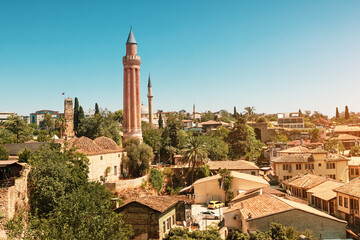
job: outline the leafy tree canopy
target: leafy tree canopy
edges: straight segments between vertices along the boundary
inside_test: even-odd
[[[0,160],[8,160],[9,156],[9,152],[8,151],[4,146],[0,145]]]
[[[160,193],[163,187],[164,180],[164,176],[162,172],[160,170],[153,168],[152,168],[150,173],[149,180],[150,183],[155,190],[159,193]]]

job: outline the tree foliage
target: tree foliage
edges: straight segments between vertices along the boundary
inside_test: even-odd
[[[218,230],[212,227],[209,227],[208,230],[200,231],[202,230],[189,231],[189,229],[176,228],[172,228],[165,236],[163,239],[164,240],[214,240],[221,240],[220,234]]]
[[[352,156],[360,156],[360,145],[356,145],[354,146],[349,150],[351,151],[348,153]]]
[[[77,97],[75,97],[74,106],[74,120],[73,118],[74,124],[74,130],[76,134],[77,132],[78,125],[80,121],[79,116],[79,102]]]
[[[218,181],[219,183],[219,187],[225,191],[226,199],[227,202],[233,198],[233,193],[231,189],[233,178],[232,174],[231,176],[231,171],[227,169],[221,169],[220,168],[219,173],[221,177]]]
[[[9,156],[9,152],[8,151],[4,146],[0,145],[0,160],[8,160]]]
[[[152,148],[146,144],[141,144],[134,142],[136,141],[128,140],[129,142],[124,145],[126,145],[126,149],[127,155],[124,160],[125,165],[127,168],[131,177],[139,177],[143,176],[148,173],[150,167],[150,163],[154,156]]]
[[[340,117],[339,111],[337,106],[336,109],[336,116],[335,114],[336,118],[338,118]]]
[[[164,176],[162,172],[160,170],[153,168],[152,168],[150,172],[149,181],[153,188],[159,193],[160,193],[163,187],[164,180]]]
[[[21,117],[15,114],[11,114],[7,119],[3,126],[4,126],[5,131],[9,131],[7,133],[5,132],[4,131],[2,135],[5,137],[8,137],[8,139],[0,140],[7,143],[13,143],[14,139],[16,143],[21,143],[33,139],[33,129],[28,125],[27,125]]]
[[[345,148],[341,141],[340,141],[336,139],[331,139],[327,141],[324,145],[324,149],[332,153],[337,153],[341,152],[345,150]]]
[[[160,111],[159,116],[158,123],[159,129],[162,129],[163,127],[163,120],[161,112]]]
[[[54,148],[50,146],[43,146],[32,155],[29,161],[31,168],[29,175],[28,182],[30,209],[30,213],[28,217],[24,217],[19,215],[7,223],[7,230],[11,237],[25,239],[129,239],[132,234],[131,228],[125,225],[121,214],[116,214],[113,210],[112,194],[103,186],[98,183],[87,181],[88,169],[88,159],[82,154],[75,152],[75,149],[66,149]]]
[[[195,180],[196,180],[210,176],[210,168],[208,164],[201,166],[196,170],[195,176]]]
[[[227,155],[229,151],[226,142],[221,139],[220,137],[208,136],[201,136],[206,146],[208,154],[208,158],[211,160],[217,161],[221,160],[225,160],[227,159]]]
[[[194,136],[190,137],[187,144],[185,148],[181,150],[181,154],[183,155],[183,161],[189,164],[190,170],[189,174],[191,174],[192,183],[194,180],[194,171],[199,167],[205,164],[206,160],[207,160],[208,154],[206,145],[204,141],[201,137],[192,137]]]
[[[30,160],[31,154],[31,150],[29,148],[25,147],[24,150],[20,151],[19,151],[17,155],[18,155],[19,162],[23,162],[28,163],[29,158]]]

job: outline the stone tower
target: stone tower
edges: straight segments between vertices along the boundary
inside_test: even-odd
[[[74,119],[73,104],[73,100],[70,98],[66,98],[64,102],[64,116],[66,120],[66,127],[64,135],[67,139],[68,138],[74,137]]]
[[[153,124],[153,100],[152,87],[151,82],[150,75],[149,73],[148,84],[148,96],[147,94],[148,99],[149,115],[149,123],[152,124]]]
[[[142,142],[141,121],[141,113],[140,90],[140,70],[141,58],[137,54],[137,44],[134,35],[131,29],[126,43],[126,56],[123,57],[124,74],[123,101],[123,110],[124,120],[123,124],[124,132],[124,138],[133,137],[138,137]]]

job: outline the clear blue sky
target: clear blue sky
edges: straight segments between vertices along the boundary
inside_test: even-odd
[[[198,111],[225,109],[231,111],[235,105],[239,111],[247,106],[255,106],[257,112],[275,113],[302,110],[316,110],[334,116],[336,106],[341,110],[348,104],[350,111],[360,112],[360,0],[321,0],[278,1],[274,0],[224,1],[194,0],[176,1],[104,1],[92,0],[24,1],[0,1],[0,111],[11,111],[26,115],[39,109],[63,110],[63,92],[69,97],[77,97],[84,109],[93,108],[96,101],[102,108],[113,110],[122,109],[122,94],[123,74],[122,57],[125,53],[125,44],[131,24],[138,44],[138,54],[142,57],[141,74],[141,100],[147,105],[147,76],[151,73],[154,97],[154,110],[161,109],[166,111],[185,109],[190,112],[194,102]]]

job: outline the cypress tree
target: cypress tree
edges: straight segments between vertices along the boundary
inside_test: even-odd
[[[79,122],[83,119],[85,118],[84,110],[83,110],[82,106],[80,106],[79,111]]]
[[[158,122],[159,128],[160,129],[164,128],[163,127],[163,121],[162,116],[160,111],[159,116]]]
[[[348,106],[345,106],[345,119],[348,120],[350,118]]]
[[[301,109],[299,109],[299,114],[298,112],[300,118],[301,117],[303,116]]]
[[[234,110],[233,117],[236,118],[237,118],[237,113],[236,106],[234,106]]]
[[[78,127],[79,121],[79,102],[77,97],[75,97],[74,112],[74,120],[73,118],[74,124],[74,131],[76,132]]]
[[[95,115],[100,114],[99,107],[97,103],[95,103]]]
[[[340,116],[339,111],[337,106],[336,108],[336,118],[339,118]]]

